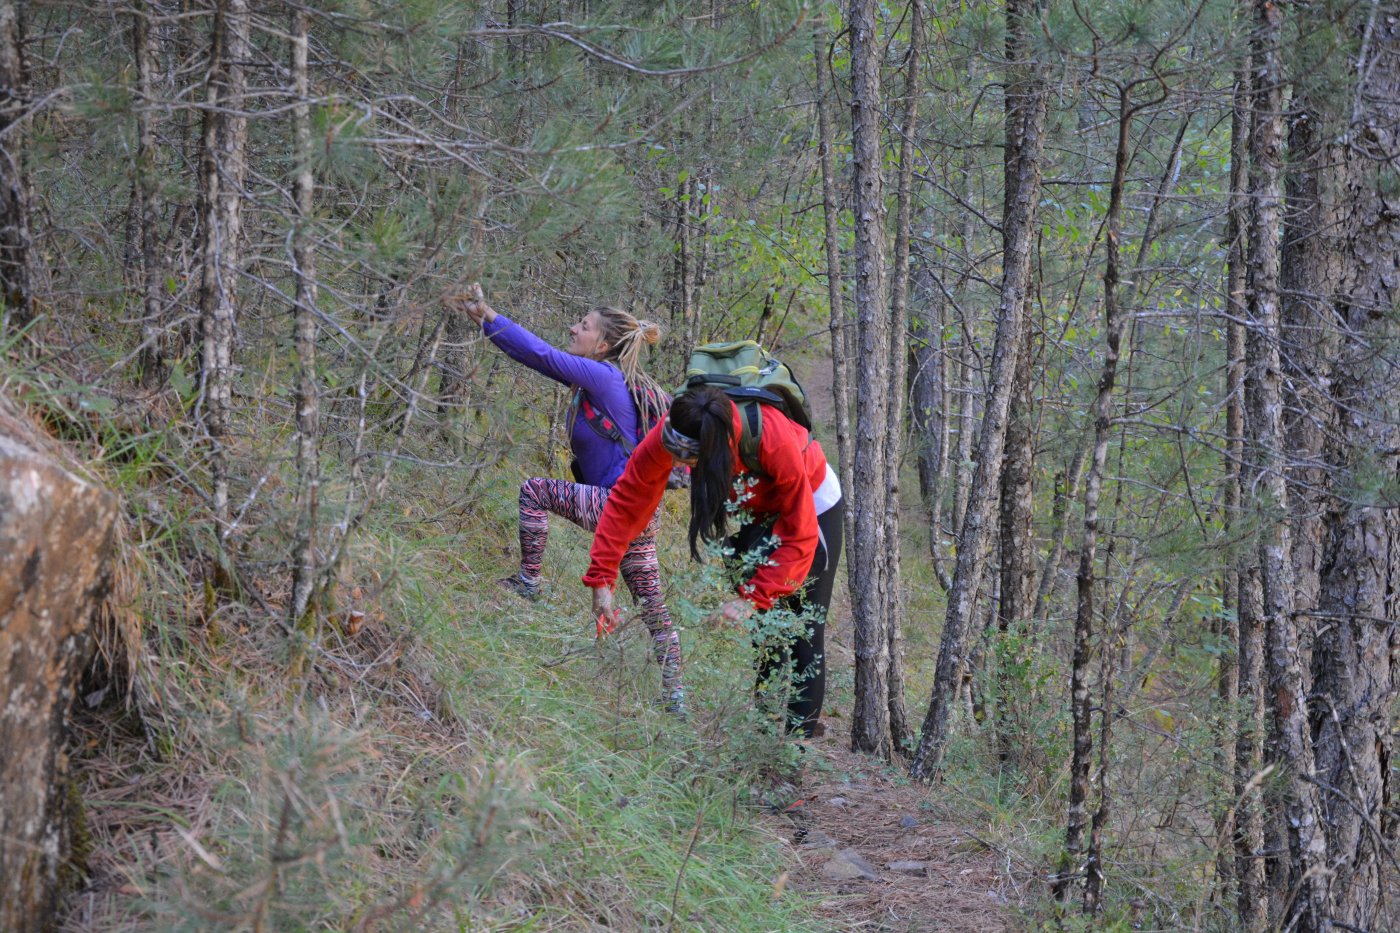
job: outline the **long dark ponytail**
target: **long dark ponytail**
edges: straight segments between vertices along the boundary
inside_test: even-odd
[[[677,395],[670,410],[670,421],[675,430],[699,442],[699,452],[696,464],[692,467],[690,488],[691,508],[688,537],[692,558],[702,559],[698,542],[721,540],[727,533],[727,504],[732,484],[733,462],[732,444],[733,428],[732,403],[722,390],[711,386],[697,386]]]

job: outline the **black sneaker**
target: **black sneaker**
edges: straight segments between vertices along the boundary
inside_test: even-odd
[[[528,601],[537,601],[541,595],[541,582],[530,583],[521,578],[518,573],[496,581],[499,586]]]

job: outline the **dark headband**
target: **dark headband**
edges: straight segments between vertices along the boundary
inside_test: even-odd
[[[661,438],[663,445],[672,455],[681,460],[697,459],[700,451],[700,446],[698,441],[678,431],[672,424],[669,414],[662,426]]]

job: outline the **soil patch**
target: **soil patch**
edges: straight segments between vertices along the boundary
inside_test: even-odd
[[[837,720],[828,719],[828,733],[806,743],[811,760],[794,785],[775,788],[773,808],[764,819],[771,830],[786,843],[792,859],[788,883],[806,891],[830,893],[818,907],[837,927],[866,930],[903,931],[1000,931],[1014,929],[1016,892],[1006,870],[1006,859],[988,843],[963,828],[941,821],[927,802],[938,790],[904,782],[897,771],[849,750],[849,736]]]

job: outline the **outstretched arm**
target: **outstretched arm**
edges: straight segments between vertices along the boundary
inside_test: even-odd
[[[450,310],[459,309],[481,325],[486,336],[512,359],[563,384],[581,387],[595,399],[605,399],[626,385],[620,373],[615,367],[602,362],[570,354],[557,349],[522,325],[495,310],[485,301],[479,283],[471,283],[462,295],[446,296],[442,299],[444,306]]]

